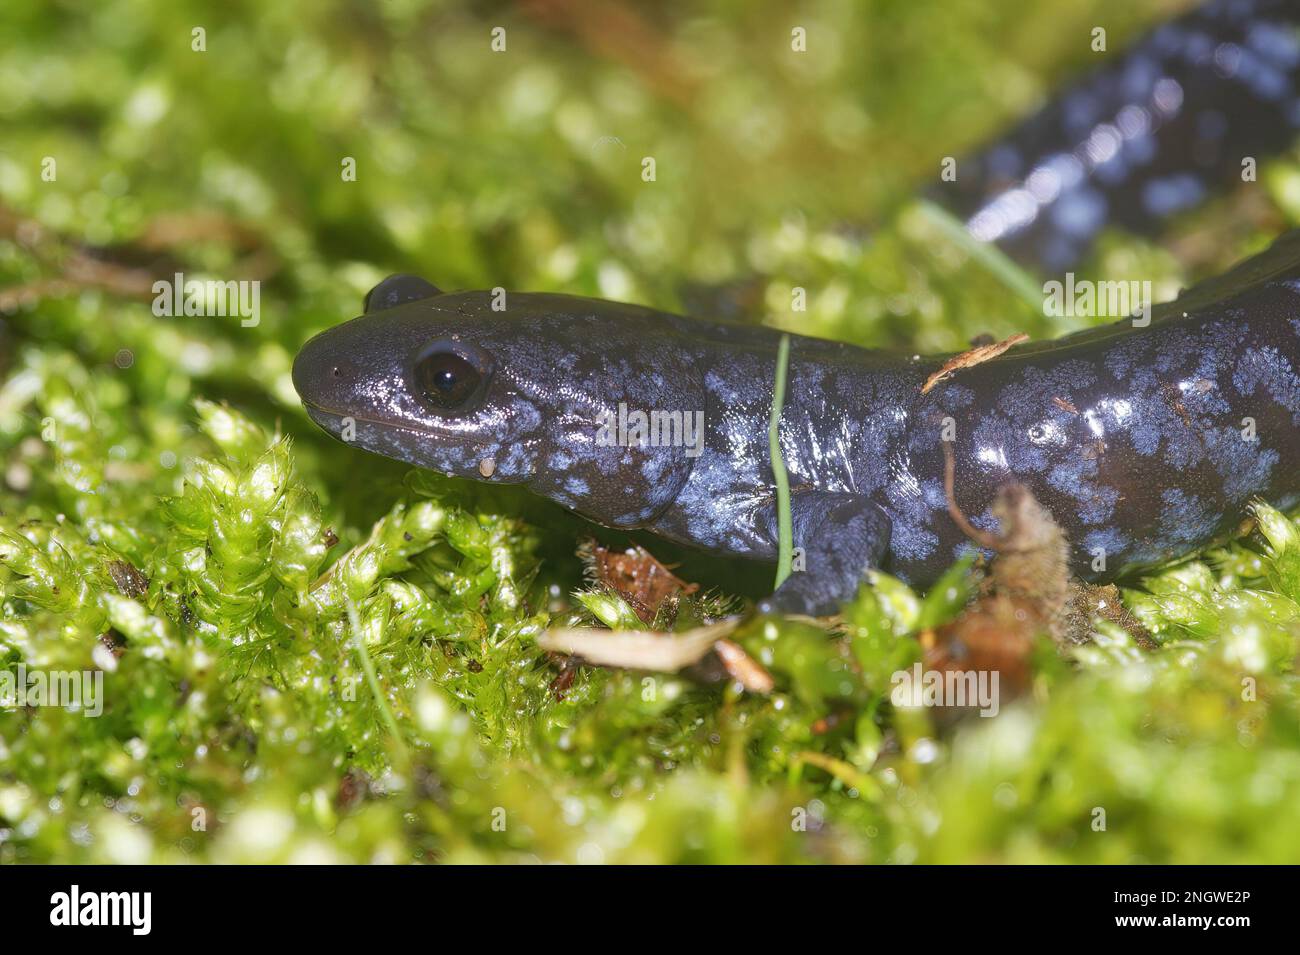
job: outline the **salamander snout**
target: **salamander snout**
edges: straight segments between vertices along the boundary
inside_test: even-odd
[[[295,389],[317,421],[321,424],[320,410],[355,413],[373,409],[385,396],[383,383],[375,374],[394,353],[392,344],[385,339],[383,319],[368,321],[368,316],[441,295],[441,291],[426,280],[413,275],[395,274],[378,283],[365,297],[364,316],[319,334],[304,345],[294,361],[292,378]]]
[[[339,399],[345,396],[339,393],[357,377],[353,360],[333,347],[331,330],[316,336],[303,346],[294,360],[292,371],[292,380],[295,390],[308,408],[338,408],[347,404]]]
[[[532,399],[550,392],[549,379],[534,373],[538,333],[519,332],[516,315],[493,312],[487,293],[442,294],[423,280],[397,275],[375,287],[367,298],[367,313],[322,332],[303,345],[293,364],[292,381],[312,421],[335,437],[363,449],[455,476],[510,482],[526,481],[536,470],[540,446],[551,420]]]

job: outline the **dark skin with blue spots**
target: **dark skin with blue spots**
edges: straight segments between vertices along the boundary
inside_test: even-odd
[[[1262,255],[1154,310],[1145,328],[1128,320],[1052,342],[1022,345],[926,386],[948,357],[915,358],[792,335],[780,444],[790,483],[794,542],[803,564],[760,609],[823,616],[853,595],[869,568],[883,568],[918,586],[930,583],[973,543],[951,514],[953,503],[984,531],[997,527],[990,508],[1000,487],[1020,481],[1048,508],[1069,537],[1072,569],[1087,580],[1104,581],[1180,556],[1236,533],[1253,497],[1290,509],[1300,502],[1300,233],[1292,233]],[[630,305],[559,295],[440,291],[422,279],[396,275],[371,291],[364,315],[308,341],[294,364],[293,381],[311,417],[327,431],[369,451],[455,476],[522,485],[608,527],[644,530],[721,555],[775,561],[777,514],[767,435],[779,334],[768,329],[700,321]],[[701,443],[691,446],[682,430],[610,438],[609,419],[620,410],[704,415]],[[945,468],[952,461],[955,502],[945,493]]]
[[[1224,186],[1241,185],[1244,159],[1258,160],[1291,144],[1300,128],[1300,5],[1296,0],[1215,0],[1156,27],[1121,54],[1096,52],[1097,68],[1059,92],[1049,103],[989,147],[957,164],[955,181],[942,181],[930,194],[964,219],[975,238],[995,243],[1016,258],[1051,274],[1077,265],[1104,227],[1118,226],[1143,235],[1156,235],[1172,217],[1194,206]]]

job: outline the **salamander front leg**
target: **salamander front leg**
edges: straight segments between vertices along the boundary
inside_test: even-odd
[[[796,560],[791,574],[773,595],[758,604],[760,613],[794,613],[821,617],[837,612],[839,605],[853,597],[868,569],[879,566],[887,550],[891,527],[890,519],[879,506],[857,495],[816,491],[802,491],[791,495],[791,520]],[[777,520],[774,507],[768,522],[773,541],[777,540]]]

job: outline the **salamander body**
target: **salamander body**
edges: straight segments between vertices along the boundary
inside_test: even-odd
[[[1021,481],[1051,510],[1071,540],[1074,569],[1085,578],[1106,579],[1189,552],[1231,532],[1255,495],[1287,508],[1300,501],[1300,234],[1292,234],[1260,258],[1156,311],[1148,328],[1127,321],[1036,346],[1024,346],[959,372],[922,393],[945,357],[919,359],[793,336],[779,442],[791,485],[794,533],[807,565],[778,591],[775,608],[825,614],[853,591],[867,566],[881,566],[918,585],[929,582],[971,544],[947,511],[944,441],[953,451],[958,502],[976,526],[995,527],[989,506],[1002,483]],[[554,295],[515,293],[495,312],[490,292],[440,293],[420,281],[399,276],[372,293],[372,311],[309,341],[294,364],[294,382],[312,418],[327,430],[379,454],[466,478],[521,484],[609,527],[640,528],[720,554],[768,560],[776,557],[776,513],[767,433],[779,335],[768,329],[703,322],[624,304]],[[637,414],[659,413],[657,430],[636,429]],[[703,422],[694,441],[685,423]]]
[[[1058,93],[1045,106],[988,147],[958,163],[955,179],[940,184],[930,194],[964,219],[971,234],[1050,274],[1069,268],[1080,262],[1104,227],[1118,225],[1138,234],[1155,235],[1176,215],[1195,206],[1224,185],[1242,181],[1244,166],[1290,145],[1300,127],[1300,8],[1296,0],[1213,0],[1153,29],[1119,56],[1098,53],[1099,66]]]
[[[1234,532],[1255,496],[1287,509],[1300,503],[1300,234],[1292,233],[1262,255],[1156,309],[1149,324],[1129,321],[1010,351],[931,383],[948,357],[918,358],[792,335],[779,444],[792,489],[791,516],[801,566],[762,607],[823,615],[854,593],[868,567],[882,567],[917,585],[927,584],[973,544],[951,516],[944,478],[948,458],[953,459],[955,504],[981,529],[996,527],[990,507],[1000,486],[1021,481],[1052,513],[1069,537],[1073,570],[1087,579],[1105,580],[1184,555]],[[308,341],[295,361],[293,381],[311,417],[326,430],[372,452],[460,477],[521,484],[606,526],[642,529],[719,554],[771,561],[777,556],[777,515],[768,440],[779,334],[769,329],[701,321],[609,301],[530,293],[442,292],[422,279],[395,275],[371,291],[364,315]],[[1170,152],[1179,141],[1203,139],[1214,148],[1184,150],[1185,185],[1226,169],[1223,128],[1205,119],[1233,102],[1280,123],[1255,137],[1274,145],[1300,113],[1293,86],[1300,50],[1276,0],[1219,0],[1154,34],[985,154],[965,187],[971,233],[1017,251],[1036,249],[1049,267],[1073,261],[1114,208],[1131,209],[1180,175]],[[1121,168],[1086,160],[1102,126],[1118,130]],[[1068,171],[1072,157],[1084,178],[1034,198],[1046,170]],[[1125,140],[1119,115],[1138,121],[1130,105],[1148,118],[1144,134]],[[1172,106],[1172,81],[1200,119],[1188,124]],[[1202,83],[1197,67],[1218,63],[1227,91]],[[1017,189],[1036,202],[1033,217],[1014,221]],[[1077,213],[1091,208],[1085,231]]]

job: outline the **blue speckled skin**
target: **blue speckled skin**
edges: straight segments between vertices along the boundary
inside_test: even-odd
[[[1186,553],[1232,532],[1255,495],[1289,508],[1300,498],[1300,235],[1295,232],[1259,258],[1155,311],[1150,327],[1136,328],[1128,321],[1009,353],[962,371],[922,395],[922,386],[943,357],[917,359],[794,336],[780,439],[792,489],[796,545],[806,550],[806,570],[794,574],[769,606],[782,610],[824,614],[853,593],[866,568],[879,565],[918,585],[928,583],[970,545],[945,508],[943,432],[950,417],[958,501],[977,526],[995,528],[989,508],[1001,484],[1022,481],[1049,508],[1069,536],[1074,569],[1087,579],[1106,579]],[[294,383],[314,420],[337,436],[346,414],[355,417],[355,444],[373,452],[461,477],[484,479],[483,461],[492,459],[490,480],[521,484],[607,526],[643,529],[722,554],[770,560],[776,556],[774,493],[767,438],[778,335],[773,330],[702,322],[619,303],[544,294],[509,294],[505,311],[492,311],[487,292],[462,292],[394,304],[322,333],[304,346],[294,365]],[[436,341],[472,349],[490,364],[486,389],[471,408],[451,416],[432,409],[413,383],[412,365]],[[622,402],[633,408],[704,411],[705,443],[697,458],[684,447],[600,447],[601,412]],[[1093,569],[1100,548],[1105,550],[1105,570]]]
[[[1149,328],[1125,322],[1051,342],[1017,348],[921,392],[944,357],[912,358],[795,336],[780,441],[791,484],[795,540],[805,563],[762,608],[823,615],[853,594],[867,568],[881,566],[918,585],[931,582],[969,543],[946,509],[942,436],[951,434],[958,504],[977,526],[994,529],[990,505],[1005,482],[1021,481],[1049,508],[1069,537],[1074,571],[1101,581],[1190,552],[1234,531],[1255,495],[1288,509],[1300,501],[1300,238],[1292,233],[1260,257],[1156,310]],[[775,560],[776,519],[767,435],[778,334],[768,329],[696,321],[630,305],[564,296],[514,293],[494,312],[488,292],[443,293],[412,277],[394,277],[370,293],[366,315],[314,337],[294,362],[294,383],[315,422],[375,453],[462,477],[522,484],[605,525],[648,530],[720,554]],[[972,233],[1053,270],[1074,263],[1108,221],[1146,231],[1239,169],[1242,156],[1261,156],[1290,141],[1299,122],[1300,0],[1218,0],[1164,26],[1078,84],[995,147],[960,168],[943,197],[966,215]],[[704,412],[704,447],[697,457],[684,447],[604,446],[598,441],[603,413],[622,405],[647,411]],[[431,405],[414,370],[430,347],[459,349],[483,369],[485,386],[469,405],[450,414]]]
[[[1241,181],[1243,157],[1262,158],[1291,144],[1300,126],[1300,4],[1297,0],[1214,0],[1158,27],[1122,53],[1094,53],[1098,66],[991,147],[957,164],[957,180],[941,184],[932,194],[963,217],[977,239],[994,242],[1019,259],[1055,273],[1080,261],[1104,225],[1119,225],[1141,234],[1155,234],[1171,217],[1195,205],[1224,184]]]

